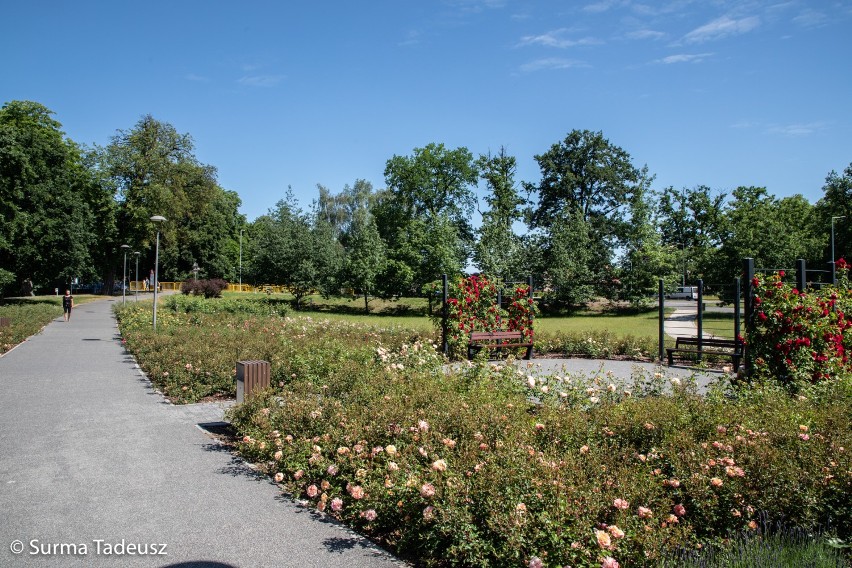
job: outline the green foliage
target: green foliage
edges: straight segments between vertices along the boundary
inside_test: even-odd
[[[590,330],[582,332],[547,332],[539,331],[536,336],[534,348],[537,353],[544,353],[569,357],[581,357],[599,359],[605,359],[623,357],[634,360],[646,360],[653,359],[658,350],[658,341],[657,337],[618,333],[607,330],[601,331]]]
[[[448,292],[447,339],[451,357],[466,356],[470,333],[476,331],[521,331],[525,339],[532,340],[534,336],[534,318],[538,313],[538,309],[530,295],[529,287],[524,284],[505,291],[509,302],[506,309],[497,303],[498,297],[498,285],[484,276],[474,275],[451,284]],[[439,329],[443,323],[443,314],[435,314],[433,320]]]
[[[702,398],[694,394],[692,382],[638,374],[628,385],[604,375],[547,375],[532,367],[520,372],[514,364],[473,364],[447,368],[434,343],[409,332],[347,323],[220,312],[229,301],[170,295],[166,300],[157,335],[150,330],[150,307],[131,304],[117,309],[123,339],[149,377],[169,396],[180,403],[233,392],[234,362],[245,358],[271,361],[273,387],[234,409],[229,418],[240,431],[239,450],[297,497],[425,566],[528,564],[538,558],[544,566],[598,566],[609,556],[625,566],[655,566],[675,551],[722,545],[735,532],[757,533],[762,520],[783,520],[795,527],[827,526],[840,541],[852,539],[852,456],[852,425],[848,419],[852,388],[827,390],[807,386],[798,398],[773,388],[732,391],[714,390]],[[276,305],[267,301],[234,301],[242,307]]]
[[[754,258],[757,266],[776,267],[792,267],[799,258],[815,261],[821,260],[820,243],[824,242],[820,231],[813,230],[814,216],[812,206],[800,195],[778,199],[768,194],[764,188],[740,187],[733,191],[733,200],[725,210],[724,229],[720,247],[713,257],[711,264],[705,268],[705,277],[715,283],[726,283],[740,270],[743,258]]]
[[[581,306],[592,300],[605,278],[604,273],[605,260],[602,255],[603,251],[594,244],[590,225],[576,213],[556,219],[551,225],[547,243],[541,243],[547,249],[542,259],[543,264],[540,268],[545,284],[545,291],[549,299],[568,306]]]
[[[14,101],[4,105],[0,111],[0,217],[4,218],[0,230],[0,266],[14,274],[19,284],[29,277],[37,288],[51,288],[74,277],[90,277],[95,269],[93,255],[96,239],[101,233],[95,213],[101,213],[109,194],[98,187],[91,171],[84,165],[84,158],[76,144],[64,138],[60,123],[51,118],[52,112],[42,105],[27,101]]]
[[[190,134],[180,134],[173,126],[146,114],[129,130],[119,130],[106,148],[99,149],[96,160],[98,169],[117,194],[117,231],[101,244],[106,253],[107,273],[103,278],[108,284],[111,280],[120,244],[130,244],[133,249],[143,251],[142,266],[153,267],[156,230],[161,232],[160,248],[161,280],[181,279],[191,273],[193,265],[197,263],[207,277],[219,278],[231,275],[237,263],[239,230],[244,220],[238,213],[240,201],[236,193],[226,191],[217,184],[215,167],[199,163],[194,154],[194,145]],[[157,226],[149,220],[152,215],[163,215],[168,221]]]
[[[385,246],[381,239],[374,219],[366,209],[360,209],[353,217],[350,232],[347,239],[348,245],[346,253],[345,273],[343,280],[355,289],[360,290],[364,297],[365,303],[365,311],[369,313],[369,294],[378,287],[378,276],[385,268],[387,263]]]
[[[334,236],[333,227],[306,214],[300,209],[292,193],[288,191],[286,198],[279,201],[269,215],[259,218],[253,226],[252,267],[252,276],[259,281],[286,285],[295,298],[297,308],[305,296],[318,292],[327,297],[338,292],[345,259],[343,247]]]
[[[478,231],[479,239],[474,247],[473,259],[482,273],[503,276],[522,273],[525,266],[523,241],[513,231],[513,224],[522,219],[521,207],[526,201],[520,197],[516,188],[514,178],[516,167],[516,159],[506,154],[505,149],[501,147],[499,154],[494,157],[490,154],[481,156],[477,162],[481,177],[485,180],[491,193],[485,200],[490,208],[482,214],[482,223]]]
[[[808,530],[796,527],[776,526],[768,526],[764,523],[757,531],[739,533],[727,543],[701,551],[682,552],[664,560],[660,566],[672,568],[726,568],[730,567],[745,568],[784,567],[796,568],[806,566],[810,568],[847,568],[849,565],[840,549],[831,546],[831,541],[817,530]]]
[[[202,280],[197,280],[191,279],[183,282],[181,286],[181,292],[185,295],[189,295],[202,296],[206,298],[220,298],[224,289],[228,288],[228,283],[222,279]]]
[[[664,376],[637,377],[634,385],[613,384],[609,377],[519,375],[514,365],[473,364],[448,372],[433,346],[416,341],[390,347],[374,342],[371,354],[360,340],[341,350],[343,339],[308,348],[285,381],[234,409],[229,417],[242,434],[238,446],[245,457],[262,465],[290,493],[425,566],[497,566],[541,562],[541,566],[598,566],[608,556],[627,566],[654,566],[673,551],[723,543],[733,531],[755,531],[762,515],[798,526],[828,526],[846,540],[852,530],[847,514],[852,486],[848,448],[852,440],[846,396],[817,401],[791,399],[780,391],[757,391],[736,399],[719,392],[703,398],[693,395],[690,385],[667,380]]]
[[[424,284],[433,280],[441,273],[458,274],[465,265],[473,237],[470,219],[475,203],[475,197],[470,187],[477,183],[478,175],[472,156],[466,148],[446,149],[443,144],[430,144],[423,148],[415,148],[412,157],[394,156],[386,163],[385,174],[388,190],[378,196],[373,212],[382,238],[388,248],[387,274],[381,277],[384,296],[414,294]]]
[[[703,275],[705,271],[715,261],[714,254],[719,245],[724,234],[724,210],[726,194],[713,192],[708,186],[699,186],[693,189],[684,188],[679,191],[670,186],[659,192],[658,219],[662,244],[671,248],[677,259],[678,268],[675,272],[680,282],[692,282]]]
[[[848,271],[845,261],[839,264],[839,284],[815,290],[799,291],[782,281],[783,272],[766,277],[756,276],[753,281],[754,303],[753,325],[746,339],[748,347],[747,353],[754,365],[755,379],[777,381],[796,393],[807,383],[823,381],[837,381],[852,376],[852,365],[848,354],[852,346],[852,337],[847,332],[852,326],[846,315],[852,312],[852,290],[849,286]]]
[[[831,260],[836,260],[840,258],[852,258],[852,215],[852,162],[839,175],[836,171],[832,171],[827,175],[823,188],[823,196],[814,207],[818,220],[815,228],[824,234],[834,228],[835,236],[835,245],[834,258],[830,259],[830,248],[826,242],[827,257]],[[833,222],[832,217],[843,217]]]

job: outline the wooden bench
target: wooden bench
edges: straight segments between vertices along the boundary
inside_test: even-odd
[[[676,337],[676,346],[673,348],[666,348],[669,366],[673,364],[673,358],[675,353],[708,355],[718,356],[719,355],[728,356],[732,358],[733,365],[735,370],[739,368],[740,361],[743,356],[743,347],[741,342],[733,339],[711,338],[703,338],[701,341],[701,351],[698,350],[699,340],[697,337]]]
[[[532,359],[533,351],[533,341],[525,339],[521,331],[495,331],[491,332],[471,332],[468,347],[468,358],[473,359],[474,353],[484,348],[489,349],[517,348],[524,347],[527,349],[524,359],[528,360]]]

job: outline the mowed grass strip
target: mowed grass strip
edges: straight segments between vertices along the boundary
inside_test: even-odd
[[[370,314],[365,313],[363,298],[325,298],[315,295],[303,299],[299,310],[294,310],[291,317],[327,318],[334,321],[344,321],[405,328],[425,333],[435,329],[435,325],[428,315],[428,304],[425,298],[403,298],[395,300],[370,299]],[[535,320],[535,333],[556,334],[598,333],[605,332],[616,336],[657,337],[659,326],[658,311],[654,309],[639,312],[598,309],[589,309],[566,315],[542,315]],[[436,314],[440,309],[440,301],[435,301],[432,309]],[[291,295],[281,294],[272,296],[293,300]],[[666,309],[666,314],[671,313],[673,309]]]

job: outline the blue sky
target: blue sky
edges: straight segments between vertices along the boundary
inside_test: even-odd
[[[518,159],[517,181],[538,181],[539,171],[534,158],[574,129],[598,130],[656,176],[654,188],[707,186],[727,192],[739,185],[762,185],[778,197],[800,193],[815,203],[830,170],[842,171],[852,160],[852,0],[661,1],[599,0],[580,2],[492,0],[298,2],[186,0],[136,2],[36,1],[5,3],[0,20],[0,45],[4,54],[0,85],[0,101],[35,100],[52,109],[67,135],[79,143],[105,145],[118,129],[130,129],[146,113],[193,136],[198,160],[217,167],[221,186],[239,193],[249,221],[268,211],[291,186],[305,208],[316,196],[318,182],[335,192],[361,178],[382,189],[385,161],[432,142],[467,147],[475,156],[504,147]]]

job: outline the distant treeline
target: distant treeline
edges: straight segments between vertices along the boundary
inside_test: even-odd
[[[506,279],[529,275],[556,304],[580,305],[595,297],[639,302],[653,294],[661,277],[671,286],[701,278],[711,284],[727,284],[739,273],[742,257],[754,257],[759,266],[790,267],[798,257],[818,264],[829,260],[832,224],[836,258],[847,256],[852,246],[852,163],[841,174],[831,171],[822,185],[823,196],[813,205],[800,195],[777,199],[763,187],[740,186],[728,194],[706,186],[657,188],[647,166],[634,166],[629,154],[597,132],[576,129],[534,158],[540,166],[540,180],[516,180],[516,159],[504,151],[476,156],[464,147],[450,149],[436,142],[386,160],[384,189],[360,179],[336,192],[318,184],[318,197],[304,210],[289,189],[267,214],[249,222],[239,211],[240,195],[218,185],[216,168],[196,160],[192,138],[147,114],[128,130],[118,130],[106,147],[85,147],[67,138],[50,110],[37,102],[13,101],[0,108],[0,291],[6,295],[17,293],[28,279],[38,290],[51,290],[74,279],[105,282],[107,291],[122,275],[125,245],[129,245],[128,265],[134,265],[138,251],[140,274],[148,274],[154,263],[154,238],[160,228],[160,280],[188,280],[197,265],[199,278],[287,285],[298,298],[314,290],[332,296],[354,288],[366,298],[420,295],[440,274],[458,275],[471,269]],[[168,220],[155,226],[150,217],[161,214]],[[481,224],[473,226],[474,212],[481,212]]]

